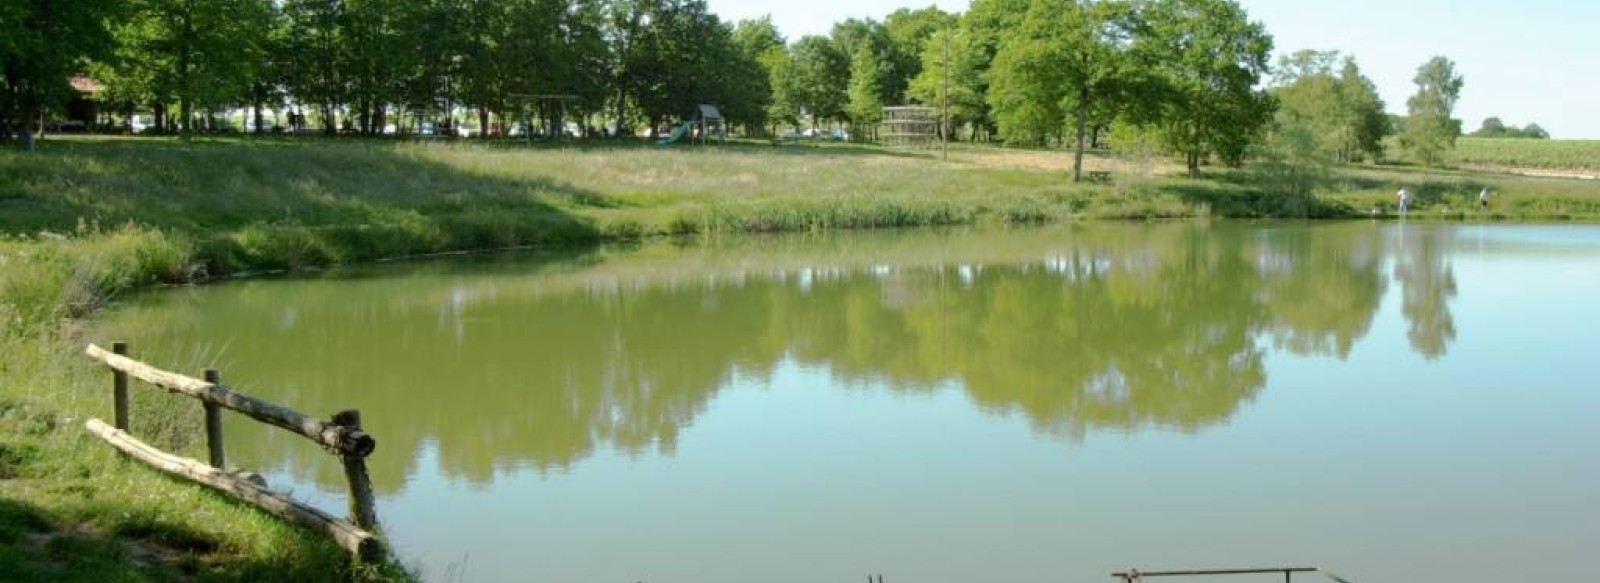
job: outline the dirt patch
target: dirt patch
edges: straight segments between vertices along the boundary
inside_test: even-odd
[[[1541,178],[1555,178],[1585,180],[1600,180],[1600,169],[1527,168],[1480,165],[1466,165],[1461,168],[1470,171],[1511,174],[1519,176]]]
[[[1034,170],[1052,172],[1071,172],[1074,161],[1074,153],[1070,151],[1030,150],[988,150],[952,152],[952,158],[983,168]],[[1109,172],[1113,174],[1140,173],[1151,171],[1158,174],[1168,173],[1178,168],[1164,161],[1152,164],[1123,159],[1104,152],[1086,152],[1084,159],[1084,172]]]

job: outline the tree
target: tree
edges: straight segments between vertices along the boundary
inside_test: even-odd
[[[179,103],[178,129],[187,135],[196,131],[196,109],[210,110],[250,101],[251,85],[258,79],[267,60],[268,40],[275,14],[273,4],[265,0],[141,0],[131,3],[135,14],[118,30],[123,46],[122,61],[146,69],[143,73],[157,79],[148,95],[157,99],[174,99]]]
[[[793,127],[798,127],[801,110],[799,95],[801,90],[797,81],[792,57],[786,46],[771,46],[759,58],[760,65],[768,74],[769,84],[772,89],[771,99],[767,107],[767,120],[774,124],[787,124]]]
[[[112,35],[107,24],[117,18],[125,3],[115,0],[10,0],[0,4],[0,140],[17,128],[21,150],[32,150],[41,115],[49,108],[65,101],[74,94],[68,80],[72,75],[86,71],[88,60],[107,56],[113,48]]]
[[[1364,154],[1376,161],[1382,159],[1385,153],[1384,138],[1394,132],[1386,110],[1386,105],[1378,94],[1374,83],[1362,73],[1353,58],[1347,57],[1341,70],[1340,84],[1348,133],[1341,149],[1341,159],[1347,161],[1359,161]]]
[[[799,40],[791,50],[792,84],[789,88],[790,96],[804,113],[810,116],[812,128],[816,128],[819,122],[826,120],[837,120],[843,115],[847,98],[847,87],[850,65],[849,60],[828,37],[816,36],[806,36]]]
[[[981,124],[985,110],[984,75],[979,66],[981,55],[970,34],[964,30],[952,28],[937,32],[923,44],[921,72],[912,80],[908,90],[909,98],[921,104],[935,108],[948,107],[948,124],[940,130],[953,139],[956,128],[966,124]],[[946,54],[950,59],[946,67]]]
[[[1160,105],[1151,109],[1169,147],[1185,156],[1190,177],[1199,177],[1201,159],[1213,153],[1232,165],[1241,162],[1246,150],[1272,116],[1274,102],[1264,91],[1255,89],[1266,70],[1273,40],[1260,22],[1251,22],[1243,9],[1233,0],[1152,0],[1142,12],[1141,25],[1145,33],[1135,41],[1143,69],[1154,72],[1151,85],[1140,91],[1141,99]]]
[[[977,93],[986,97],[989,93],[990,80],[988,72],[992,70],[993,62],[999,50],[1002,38],[1017,28],[1028,11],[1031,0],[973,0],[968,10],[960,19],[960,28],[974,48],[974,68],[985,73],[979,77]],[[997,130],[997,122],[987,101],[980,105],[981,112],[977,117],[977,129],[987,136]]]
[[[1478,130],[1470,134],[1475,137],[1549,139],[1549,134],[1536,123],[1531,123],[1522,128],[1506,124],[1498,117],[1485,118]]]
[[[1445,57],[1436,56],[1421,66],[1414,79],[1418,91],[1407,101],[1409,115],[1404,132],[1401,136],[1401,144],[1410,151],[1417,160],[1425,165],[1432,165],[1437,162],[1441,153],[1453,147],[1460,132],[1459,124],[1451,116],[1464,82],[1462,77],[1456,72],[1454,63]]]
[[[337,130],[334,124],[337,111],[347,97],[347,87],[344,81],[343,57],[345,53],[344,3],[338,0],[284,0],[282,7],[287,29],[280,47],[285,68],[283,72],[283,81],[297,102],[318,106],[322,117],[324,132],[331,135]],[[409,50],[403,53],[409,58],[416,52]]]
[[[1329,158],[1341,162],[1349,162],[1366,155],[1376,158],[1382,155],[1382,140],[1388,128],[1383,104],[1370,80],[1361,74],[1353,59],[1340,57],[1336,51],[1303,50],[1280,58],[1271,92],[1278,104],[1276,119],[1279,126],[1292,126],[1304,129],[1312,139],[1316,148]]]
[[[786,42],[772,21],[769,15],[757,19],[740,21],[734,28],[733,41],[743,59],[755,64],[756,69],[740,75],[747,87],[750,95],[754,98],[752,116],[753,120],[745,130],[760,132],[770,120],[784,120],[786,116],[775,113],[774,108],[779,96],[779,89],[776,85],[775,68],[787,57]]]
[[[955,27],[959,22],[959,18],[934,6],[921,9],[900,8],[887,16],[883,24],[883,31],[888,40],[885,58],[887,62],[885,85],[885,98],[892,104],[903,103],[910,84],[922,70],[925,45],[935,33]]]
[[[1489,117],[1484,120],[1478,130],[1473,133],[1473,136],[1480,137],[1503,137],[1507,132],[1507,127],[1499,117]]]
[[[1128,48],[1132,40],[1132,3],[1115,0],[1081,2],[1074,0],[1033,0],[1019,30],[1003,39],[994,63],[990,100],[1001,123],[1001,133],[1009,142],[1014,131],[1025,141],[1038,141],[1059,130],[1064,119],[1070,116],[1075,126],[1074,180],[1081,179],[1083,158],[1091,115],[1126,85],[1124,75],[1128,67]]]
[[[851,71],[849,89],[849,112],[852,128],[857,139],[870,139],[877,124],[881,121],[884,102],[881,95],[886,73],[882,60],[873,42],[864,42],[857,49],[851,63]]]

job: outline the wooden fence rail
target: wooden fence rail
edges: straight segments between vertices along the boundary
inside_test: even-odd
[[[129,358],[126,343],[116,342],[111,352],[91,343],[85,353],[113,370],[114,427],[92,418],[86,428],[120,450],[167,473],[202,484],[253,505],[275,516],[325,533],[364,562],[381,562],[385,552],[378,537],[373,532],[377,525],[374,497],[365,459],[376,449],[375,440],[362,430],[359,411],[341,411],[325,421],[307,416],[290,408],[263,401],[223,386],[218,370],[205,370],[205,381],[163,370]],[[229,409],[259,421],[299,434],[325,447],[341,459],[349,485],[351,520],[339,519],[285,495],[268,490],[258,480],[225,470],[221,409]],[[196,398],[204,404],[209,464],[167,453],[129,435],[128,379],[132,377],[171,392]]]
[[[1165,571],[1140,571],[1136,569],[1112,573],[1112,577],[1122,579],[1126,583],[1134,583],[1146,578],[1212,576],[1227,575],[1264,574],[1282,574],[1286,583],[1292,582],[1294,573],[1320,573],[1337,582],[1349,583],[1340,578],[1315,567],[1272,567],[1270,568],[1238,568],[1216,569],[1177,570]]]

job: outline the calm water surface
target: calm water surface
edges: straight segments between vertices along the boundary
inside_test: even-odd
[[[186,371],[215,364],[242,389],[315,414],[359,407],[380,446],[372,461],[382,517],[400,553],[436,582],[858,582],[870,572],[895,583],[1002,581],[1104,582],[1120,568],[1323,565],[1356,582],[1589,580],[1600,566],[1600,392],[1593,377],[1600,319],[1600,227],[1359,225],[1116,225],[1011,231],[919,231],[657,243],[571,255],[521,255],[385,266],[293,280],[259,280],[144,296],[110,317],[98,340],[128,339],[141,358]],[[342,479],[334,460],[305,441],[240,420],[230,422],[230,461],[267,471],[273,484],[334,509],[342,508]]]

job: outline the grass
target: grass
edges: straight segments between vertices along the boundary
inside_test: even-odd
[[[86,417],[108,415],[104,376],[79,355],[78,321],[120,293],[160,283],[183,283],[260,270],[298,269],[408,255],[535,245],[579,245],[652,236],[969,224],[1021,224],[1068,220],[1286,216],[1351,217],[1394,207],[1394,190],[1407,185],[1419,194],[1416,216],[1455,220],[1600,219],[1600,182],[1394,167],[1361,167],[1338,170],[1320,198],[1298,202],[1276,195],[1246,172],[1214,170],[1203,181],[1172,177],[1173,166],[1160,160],[1091,156],[1088,168],[1112,172],[1110,184],[1074,184],[1065,178],[1069,154],[957,145],[946,163],[930,152],[891,151],[862,146],[737,144],[724,147],[662,149],[617,142],[534,149],[509,145],[358,141],[86,139],[45,141],[35,154],[0,152],[0,426],[0,572],[20,581],[264,581],[405,580],[410,576],[395,567],[358,572],[339,549],[309,534],[117,458],[81,429]],[[197,457],[193,414],[175,400],[136,411],[137,434]],[[1475,211],[1476,192],[1488,186],[1497,192],[1493,212]]]

